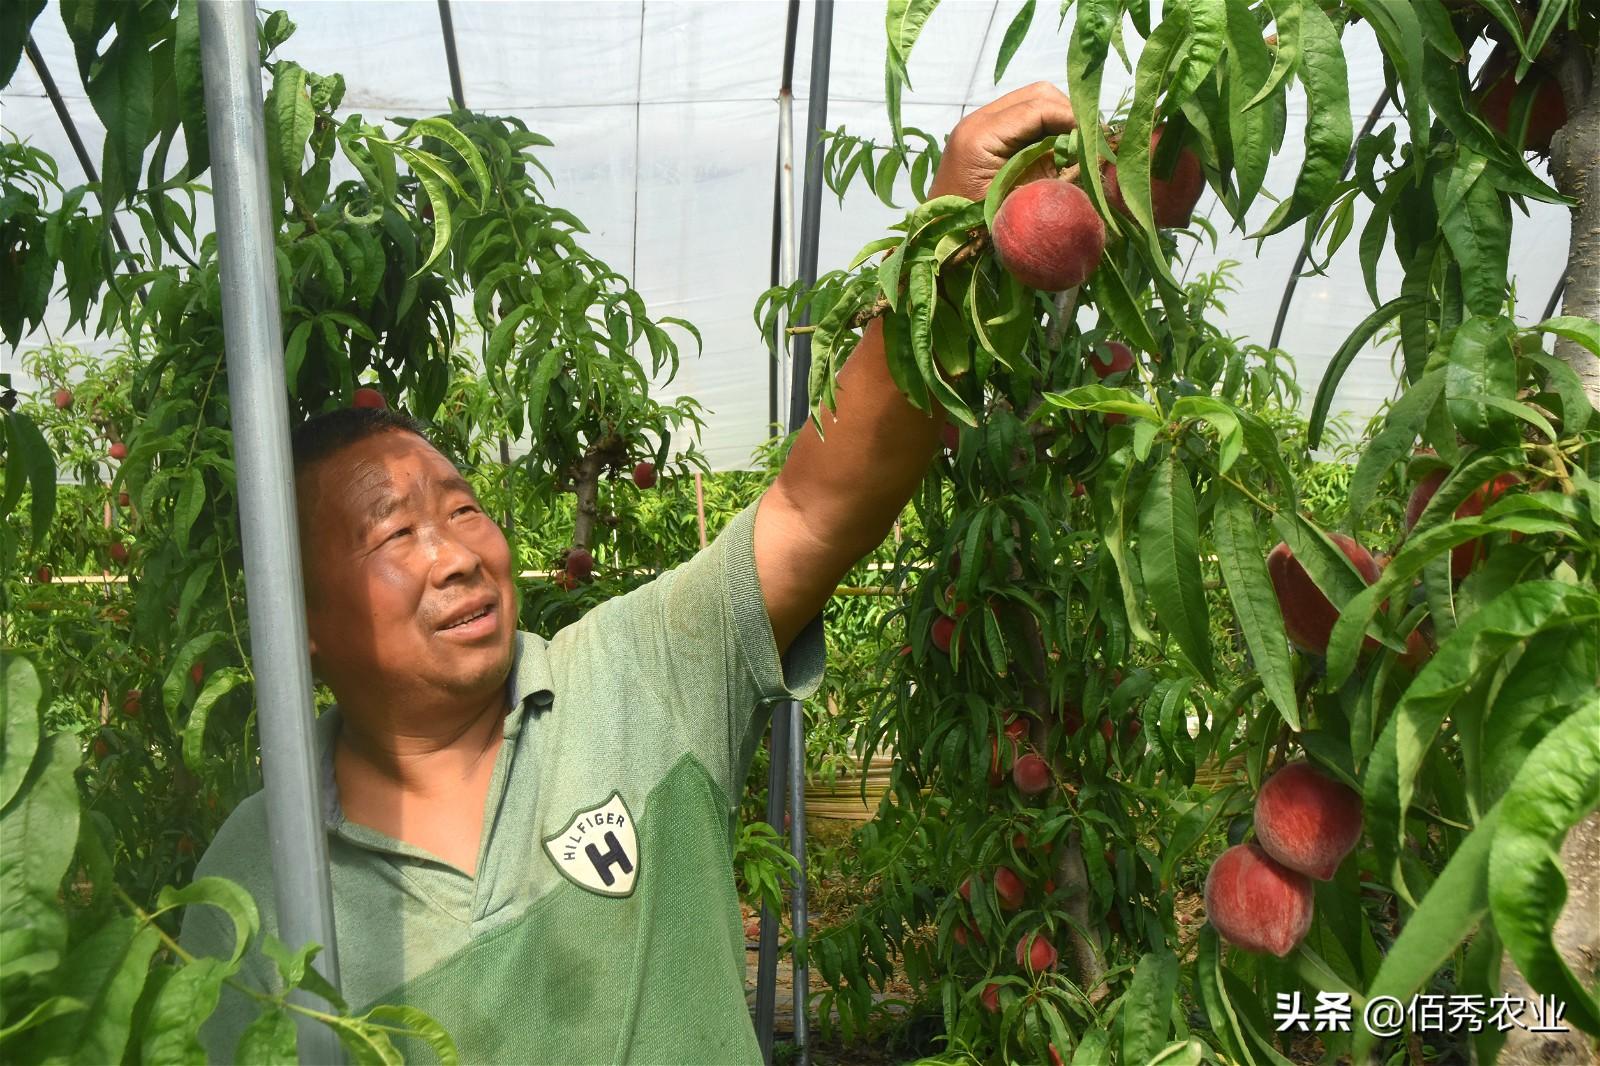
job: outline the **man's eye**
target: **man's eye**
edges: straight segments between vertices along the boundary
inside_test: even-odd
[[[405,535],[408,535],[411,531],[409,527],[405,527],[394,531],[386,540],[393,540]]]
[[[456,514],[460,514],[464,512],[477,513],[479,509],[474,505],[465,505],[462,507],[457,509]]]

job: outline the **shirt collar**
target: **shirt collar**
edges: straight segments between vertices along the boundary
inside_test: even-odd
[[[505,718],[503,737],[510,739],[517,737],[526,716],[544,714],[552,709],[554,700],[552,671],[549,662],[547,641],[536,634],[519,631],[515,635],[515,648],[512,667],[506,682],[510,709]],[[316,722],[316,738],[321,764],[322,805],[325,824],[332,829],[343,821],[334,768],[334,748],[342,715],[336,703],[327,709]]]

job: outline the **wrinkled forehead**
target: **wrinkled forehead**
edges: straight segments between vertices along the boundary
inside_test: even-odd
[[[394,431],[363,439],[333,453],[301,473],[296,489],[302,523],[314,517],[324,533],[328,525],[342,526],[355,536],[383,501],[424,492],[437,485],[464,484],[455,466],[429,443],[410,433]]]

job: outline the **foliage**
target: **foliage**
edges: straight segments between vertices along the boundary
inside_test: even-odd
[[[1512,319],[1505,270],[1513,208],[1527,199],[1563,201],[1516,149],[1531,90],[1505,137],[1479,118],[1463,59],[1483,34],[1526,73],[1551,43],[1593,69],[1597,20],[1574,4],[1545,5],[1532,28],[1517,5],[1196,2],[1165,5],[1159,23],[1145,4],[1079,0],[1066,47],[1067,87],[1081,127],[1017,153],[980,204],[949,196],[914,206],[893,236],[868,244],[847,269],[761,297],[758,325],[810,313],[813,402],[832,406],[835,375],[869,321],[880,319],[890,372],[912,404],[949,416],[960,447],[934,470],[914,502],[925,532],[897,553],[910,653],[881,655],[886,687],[864,744],[896,751],[894,786],[858,843],[853,873],[881,891],[805,946],[825,984],[817,1014],[860,1033],[897,973],[940,1020],[953,1060],[1280,1061],[1288,1049],[1257,1006],[1291,990],[1407,995],[1418,990],[1496,993],[1502,943],[1536,988],[1567,1000],[1569,1023],[1595,1032],[1595,1005],[1550,946],[1558,906],[1534,881],[1560,876],[1554,848],[1589,808],[1600,782],[1584,709],[1600,679],[1594,621],[1600,461],[1589,396],[1540,340],[1553,333],[1600,352],[1600,326],[1570,317],[1524,326]],[[1254,235],[1264,238],[1304,221],[1307,242],[1331,257],[1349,234],[1356,195],[1377,204],[1359,245],[1376,309],[1339,348],[1301,429],[1284,409],[1294,398],[1293,367],[1214,328],[1225,278],[1180,285],[1171,268],[1180,235],[1154,226],[1148,177],[1166,173],[1179,149],[1194,152],[1224,211],[1240,226],[1285,135],[1291,82],[1306,91],[1305,159],[1293,186]],[[1290,960],[1250,957],[1179,921],[1174,904],[1197,893],[1207,858],[1247,829],[1252,793],[1275,767],[1304,756],[1364,793],[1368,841],[1316,895],[1316,924]],[[1049,153],[1105,217],[1110,238],[1096,274],[1054,301],[1019,285],[988,252],[987,225],[1023,170]],[[1341,446],[1354,465],[1314,463],[1339,378],[1361,346],[1397,322],[1404,389],[1366,434]],[[1355,140],[1339,34],[1355,18],[1372,23],[1407,121]],[[1281,538],[1341,614],[1326,656],[1292,650],[1263,558]],[[913,48],[936,3],[896,0],[888,5],[886,74],[893,130]],[[1120,125],[1090,123],[1113,48],[1133,70],[1134,96]],[[1325,534],[1334,523],[1394,556],[1371,589]],[[1061,967],[1034,977],[1014,963],[1013,944],[1040,928],[1062,949]],[[1052,787],[1032,800],[1005,780],[1013,759],[1033,748],[1048,759]],[[1101,381],[1085,355],[1114,337],[1140,353],[1133,370]],[[1412,529],[1398,521],[1407,491],[1434,469],[1447,473]],[[1386,246],[1407,266],[1401,294],[1382,300],[1371,265]],[[1326,1055],[1365,1057],[1378,1041],[1360,1030],[1317,1034]],[[1455,513],[1481,485],[1511,471],[1521,482],[1479,515]],[[1481,538],[1488,560],[1451,580],[1450,548]],[[1026,901],[1003,910],[992,885],[1000,866],[1022,878]],[[1101,170],[1115,164],[1127,211],[1110,211]],[[1006,32],[1006,55],[1031,31],[1031,3]],[[852,165],[880,197],[894,175]],[[1479,1033],[1476,1052],[1492,1059],[1500,1035]],[[1015,745],[1002,730],[1014,714],[1026,725]],[[934,623],[948,627],[949,654],[934,645]],[[1418,640],[1426,666],[1400,658]],[[1180,987],[1200,1014],[1173,1008]]]

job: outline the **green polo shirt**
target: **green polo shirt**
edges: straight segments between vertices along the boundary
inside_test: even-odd
[[[824,648],[820,623],[798,636],[781,665],[755,570],[752,533],[758,501],[735,517],[713,543],[685,563],[624,596],[605,602],[549,640],[520,631],[508,691],[511,706],[488,797],[476,878],[417,848],[343,818],[331,768],[337,708],[318,721],[342,993],[357,1011],[384,1001],[417,1006],[442,1022],[468,1063],[753,1063],[760,1057],[744,996],[745,951],[731,863],[738,798],[772,701],[812,695],[822,678]],[[263,932],[277,933],[264,797],[257,793],[231,815],[200,862],[197,876],[222,875],[247,887],[261,908]],[[258,1010],[250,997],[229,988],[201,1036],[212,1061],[232,1062],[240,1034]],[[232,926],[212,907],[187,910],[180,942],[194,954],[229,956]],[[265,990],[281,988],[272,964],[252,948],[241,976]],[[408,1061],[428,1061],[428,1050],[419,1044],[401,1048]]]

